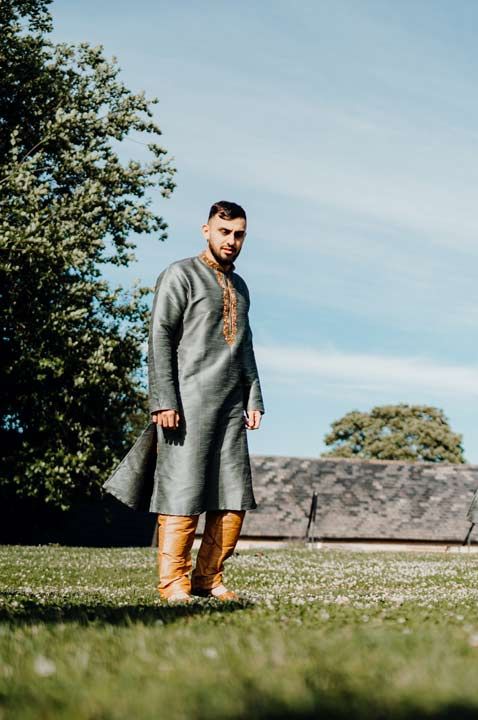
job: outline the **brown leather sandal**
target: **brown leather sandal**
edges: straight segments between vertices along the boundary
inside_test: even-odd
[[[198,588],[193,587],[191,591],[193,595],[204,597],[213,598],[224,602],[231,601],[240,601],[240,597],[233,591],[229,590],[222,584],[210,589]]]

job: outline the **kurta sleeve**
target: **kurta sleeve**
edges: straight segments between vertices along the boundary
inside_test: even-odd
[[[259,410],[262,414],[265,412],[259,378],[253,347],[252,337],[252,333],[248,320],[245,335],[243,342],[243,374],[244,396],[244,405],[247,412],[254,410]]]
[[[177,338],[182,322],[183,315],[187,305],[188,291],[187,283],[173,264],[159,275],[156,284],[149,329],[148,352],[148,364],[149,406],[150,412],[169,409],[179,411],[176,364]]]

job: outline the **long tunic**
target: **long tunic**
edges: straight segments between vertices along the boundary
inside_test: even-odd
[[[148,368],[149,378],[149,408],[151,412],[169,409],[178,410],[181,419],[178,429],[157,427],[158,451],[150,511],[166,514],[190,515],[209,510],[248,510],[256,508],[251,479],[251,472],[243,410],[264,410],[248,315],[250,300],[246,282],[232,269],[227,273],[204,254],[175,262],[159,275],[156,285],[150,324]]]

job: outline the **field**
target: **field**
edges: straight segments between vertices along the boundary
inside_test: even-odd
[[[478,555],[357,553],[292,547],[279,550],[238,552],[227,564],[226,583],[241,593],[241,604],[226,604],[200,599],[192,606],[171,608],[161,603],[156,590],[156,550],[152,548],[70,548],[54,546],[0,546],[0,720],[154,720],[236,718],[340,718],[478,718]]]

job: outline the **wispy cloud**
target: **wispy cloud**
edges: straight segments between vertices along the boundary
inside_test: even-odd
[[[291,202],[298,201],[325,208],[339,217],[358,223],[363,222],[416,234],[439,246],[473,254],[477,252],[475,240],[478,229],[475,189],[478,177],[474,159],[477,143],[476,133],[468,128],[456,128],[451,118],[439,127],[427,117],[397,117],[395,106],[363,109],[354,102],[326,100],[313,95],[306,99],[290,90],[288,94],[273,83],[260,96],[248,91],[249,102],[254,103],[255,113],[245,116],[242,112],[243,95],[235,87],[228,93],[224,91],[224,105],[229,115],[223,116],[223,107],[215,108],[213,147],[223,150],[205,162],[205,148],[196,137],[209,137],[211,124],[210,108],[214,106],[214,93],[210,90],[210,98],[198,80],[196,91],[189,88],[185,96],[174,86],[175,103],[179,111],[174,119],[175,132],[183,151],[181,163],[191,170],[206,168],[225,183],[229,183],[232,166],[236,182],[263,192],[275,193]],[[190,133],[187,108],[195,98],[195,134]],[[470,100],[469,115],[476,111]],[[189,73],[200,72],[191,68]]]
[[[316,349],[275,345],[277,346],[257,346],[256,351],[257,359],[264,371],[279,375],[284,378],[289,377],[306,379],[319,378],[328,383],[343,383],[352,389],[385,392],[390,389],[395,394],[398,387],[405,393],[411,390],[426,394],[443,394],[469,397],[478,395],[478,367],[462,365],[441,364],[419,357],[386,356],[377,354],[349,353],[330,348]]]

